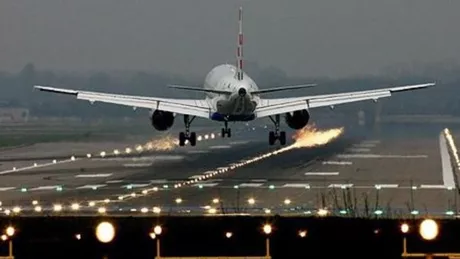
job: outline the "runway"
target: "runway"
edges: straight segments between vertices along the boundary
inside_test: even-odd
[[[175,147],[170,150],[158,150],[136,149],[140,142],[132,143],[53,143],[1,151],[0,192],[2,211],[8,214],[40,215],[46,213],[65,215],[72,213],[91,215],[98,213],[141,215],[162,214],[180,215],[249,214],[314,215],[318,213],[357,216],[375,216],[386,217],[426,215],[451,216],[456,209],[458,195],[454,186],[445,184],[441,156],[439,132],[431,132],[422,136],[411,136],[410,132],[392,137],[387,134],[370,134],[362,137],[346,133],[330,143],[318,147],[297,149],[268,157],[260,156],[278,149],[267,145],[268,128],[240,128],[231,139],[218,137],[218,132],[205,129],[199,133],[202,139],[195,147]],[[252,161],[253,157],[260,157],[257,161]]]

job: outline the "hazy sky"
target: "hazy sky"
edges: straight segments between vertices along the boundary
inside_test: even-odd
[[[234,62],[237,27],[237,9],[240,4],[244,6],[245,59],[259,62],[261,66],[275,65],[294,76],[317,76],[328,75],[333,77],[377,73],[389,66],[447,61],[458,61],[460,57],[460,1],[454,0],[235,0],[13,0],[0,0],[0,70],[16,72],[28,62],[34,62],[38,68],[77,71],[130,69],[128,70],[165,71],[186,75],[204,76],[211,67],[220,63]]]

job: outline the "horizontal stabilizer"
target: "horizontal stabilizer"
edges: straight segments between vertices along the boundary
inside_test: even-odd
[[[318,84],[300,84],[302,85],[298,85],[284,86],[276,87],[264,89],[260,89],[256,91],[251,92],[251,94],[258,94],[276,92],[281,91],[298,89],[314,87]]]
[[[200,88],[200,87],[189,86],[177,85],[168,85],[169,87],[174,88],[186,90],[203,92],[207,92],[219,94],[224,94],[229,95],[233,93],[230,91],[217,90]]]

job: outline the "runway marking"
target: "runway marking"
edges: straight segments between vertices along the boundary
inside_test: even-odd
[[[122,188],[129,188],[127,187],[136,188],[145,187],[151,185],[149,184],[126,184],[128,185],[123,185]]]
[[[100,184],[96,185],[86,185],[75,188],[77,189],[96,189],[101,188],[107,186],[106,184]]]
[[[322,164],[325,165],[351,165],[354,163],[350,161],[323,161]]]
[[[450,153],[448,149],[447,142],[445,135],[441,132],[439,139],[440,137],[440,149],[442,166],[443,184],[447,186],[456,186],[454,178],[454,173],[452,164],[452,160],[450,156]]]
[[[187,178],[192,179],[197,179],[201,177],[204,177],[206,175],[194,175]]]
[[[193,186],[197,187],[201,186],[202,187],[214,187],[218,185],[218,183],[203,183],[201,184],[194,184]]]
[[[112,173],[107,173],[109,174],[80,174],[75,176],[75,178],[103,178],[112,176]]]
[[[259,187],[263,185],[262,183],[242,183],[244,184],[240,184],[239,187]]]
[[[330,176],[339,175],[339,172],[308,172],[306,173],[305,174],[305,175],[310,176],[314,175],[317,176]]]
[[[308,184],[292,183],[289,183],[285,184],[281,187],[284,188],[310,188],[310,185]]]
[[[331,184],[327,187],[330,188],[349,188],[353,187],[353,184]]]
[[[209,149],[227,149],[232,147],[229,145],[218,145],[216,146],[210,146]]]
[[[379,140],[365,140],[360,143],[364,144],[379,144],[382,142]]]
[[[16,189],[16,187],[0,187],[0,191],[7,191]]]
[[[52,162],[51,163],[39,164],[35,164],[31,166],[19,168],[14,168],[9,170],[1,171],[0,170],[0,175],[2,175],[12,173],[34,169],[46,167],[54,165],[66,163],[70,162],[74,162],[79,159],[71,160],[73,159],[67,159],[69,160],[56,161],[56,163]]]
[[[353,144],[353,147],[360,148],[370,148],[375,147],[378,145],[374,143],[360,143],[358,144]]]
[[[397,188],[400,186],[397,184],[375,184],[375,187],[378,188]]]
[[[426,155],[388,155],[370,154],[340,154],[336,156],[339,158],[414,158],[418,159],[419,158],[428,158],[428,156]]]
[[[211,151],[205,150],[189,150],[191,151],[187,151],[187,153],[192,154],[199,154],[204,153],[208,153]]]
[[[136,168],[141,167],[148,167],[152,166],[152,163],[131,163],[129,164],[123,164],[124,167],[132,167]]]
[[[29,189],[32,191],[48,190],[55,190],[59,187],[61,186],[53,185],[55,186],[40,186],[35,188]]]
[[[350,152],[363,153],[369,152],[372,150],[369,148],[350,148],[346,150]]]
[[[445,189],[449,188],[449,186],[443,185],[437,185],[427,184],[424,184],[420,185],[420,188],[427,189]],[[453,186],[452,186],[453,188],[455,187]]]
[[[233,141],[228,144],[233,145],[239,145],[246,144],[250,143],[250,141]]]

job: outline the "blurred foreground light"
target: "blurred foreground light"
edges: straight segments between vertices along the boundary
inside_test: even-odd
[[[218,211],[214,208],[210,208],[208,211],[208,213],[212,214],[216,214],[217,212]]]
[[[248,203],[252,205],[255,204],[255,199],[253,198],[249,198],[248,201]]]
[[[8,239],[7,235],[2,235],[1,238],[2,241],[6,241]]]
[[[87,204],[91,207],[94,207],[96,203],[93,201],[92,201]]]
[[[56,204],[53,206],[53,210],[56,212],[58,212],[62,211],[62,205],[58,204]]]
[[[265,214],[270,214],[271,212],[271,210],[269,209],[265,209]]]
[[[264,233],[268,235],[269,234],[272,232],[272,228],[271,225],[267,224],[265,224],[263,228]]]
[[[105,207],[101,207],[99,208],[98,209],[98,213],[102,214],[106,213],[106,208]]]
[[[150,232],[152,233],[149,233],[149,235],[151,239],[155,239],[156,238],[156,234],[154,232]]]
[[[34,212],[41,212],[42,211],[42,207],[40,206],[35,206],[34,210],[36,211]]]
[[[161,208],[157,207],[153,207],[153,213],[159,214],[161,212]]]
[[[409,231],[409,225],[407,223],[403,223],[401,226],[401,232],[404,233],[408,233]]]
[[[21,208],[17,206],[13,208],[13,212],[16,213],[20,213],[21,212]]]
[[[74,210],[79,210],[80,206],[78,203],[74,203],[71,205],[71,209]]]
[[[38,203],[37,199],[36,201],[35,199],[33,202],[32,200],[32,205],[37,205]],[[1,202],[0,204],[1,206]]]
[[[291,200],[289,199],[285,199],[284,202],[285,205],[289,205],[291,202]]]
[[[162,227],[158,225],[154,227],[154,233],[157,235],[161,235],[162,231]]]
[[[233,234],[232,232],[226,232],[226,235],[224,235],[228,238],[231,238]]]
[[[108,243],[112,241],[114,239],[115,235],[115,229],[113,225],[111,223],[107,222],[103,222],[99,224],[96,229],[96,236],[99,241],[103,243]]]
[[[145,207],[141,209],[142,214],[143,213],[147,213],[148,212],[148,208],[145,208]]]
[[[420,224],[419,231],[419,232],[423,239],[428,240],[432,240],[436,238],[438,234],[439,230],[438,229],[438,223],[431,219],[426,219]]]
[[[81,240],[81,234],[76,234],[75,237],[77,240]]]
[[[182,199],[180,198],[178,198],[174,201],[178,204],[182,203]]]
[[[6,233],[9,237],[12,237],[15,233],[15,228],[11,226],[9,226],[8,228],[7,226]]]
[[[317,212],[318,216],[327,216],[328,214],[328,210],[324,209],[319,209]]]
[[[302,238],[306,237],[307,233],[307,231],[305,230],[300,230],[299,232],[299,236]]]
[[[212,202],[215,204],[219,203],[219,199],[218,198],[214,198]]]

